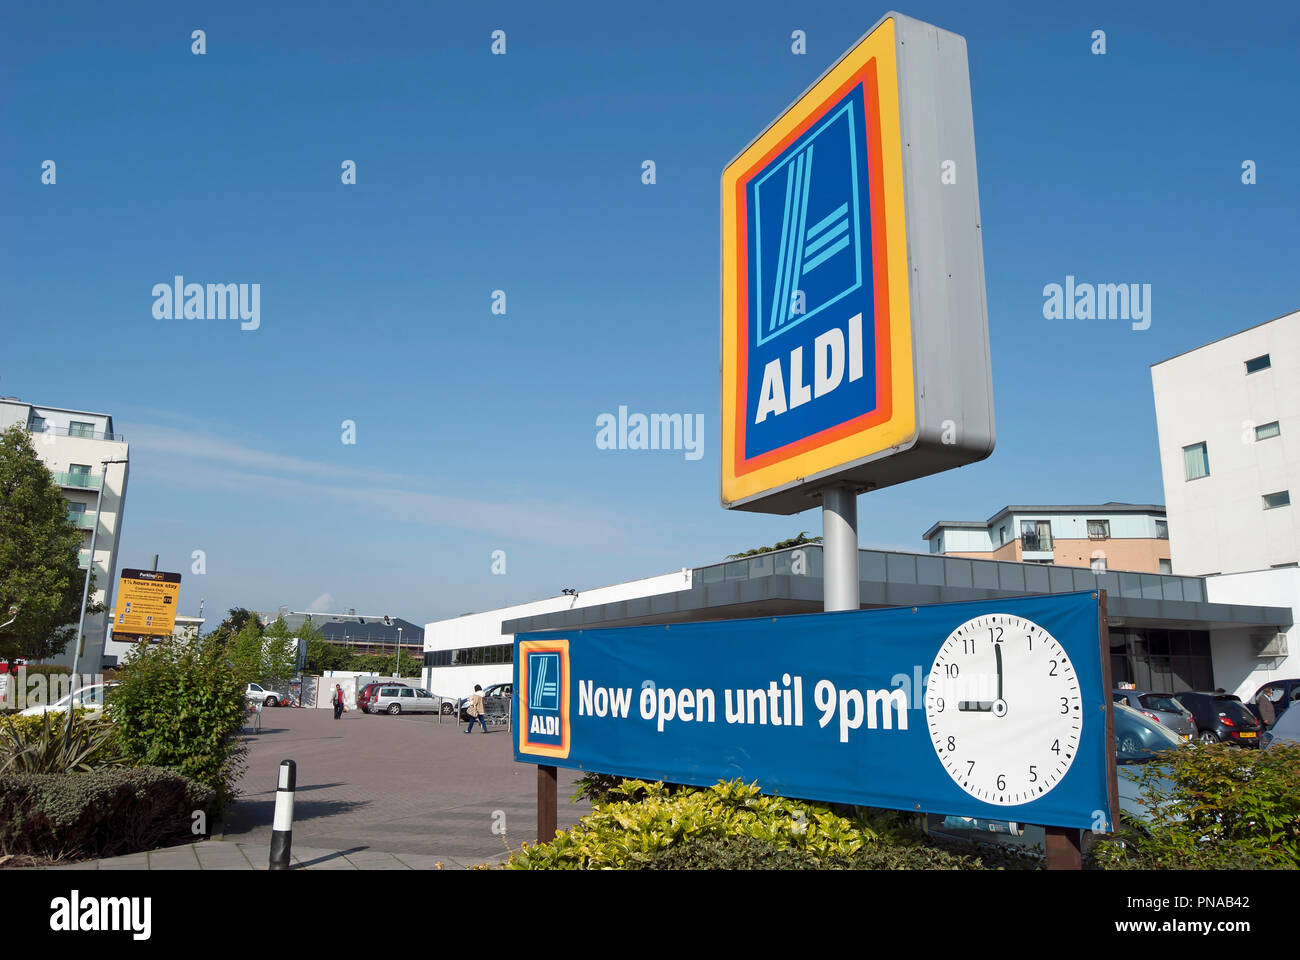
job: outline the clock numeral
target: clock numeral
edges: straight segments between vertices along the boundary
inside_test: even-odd
[[[947,748],[949,752],[954,752],[956,747],[955,742],[955,737],[950,735],[947,739]]]
[[[957,677],[959,673],[958,664],[945,664],[944,667],[946,677],[951,678]]]
[[[1051,750],[1059,755],[1060,751],[1059,743],[1059,739],[1052,744]]]
[[[936,708],[936,712],[941,713],[944,711],[945,707],[944,698],[937,698],[935,702]]]
[[[973,774],[973,770],[975,766],[975,761],[968,761],[968,770],[967,775],[968,777]]]
[[[1030,783],[1037,782],[1036,767],[1035,765],[1029,765]]]
[[[1065,714],[1068,713],[1068,701],[1067,697],[1060,697],[1061,703],[1062,705],[1061,710],[1061,714]]]
[[[1003,629],[1002,627],[990,627],[989,629],[991,642],[997,643],[1002,641]],[[996,629],[996,636],[993,634]]]
[[[998,791],[1002,791],[1006,789],[1005,777],[1003,774],[999,774],[996,783]]]
[[[1050,660],[1051,668],[1049,672],[1049,676],[1057,677],[1056,669],[1059,662],[1055,660]]]
[[[1028,647],[1029,651],[1032,651],[1032,644],[1033,640],[1032,635],[1026,634],[1028,642]]]
[[[967,639],[963,639],[963,653],[968,654],[973,654],[975,651],[975,641],[972,637]]]

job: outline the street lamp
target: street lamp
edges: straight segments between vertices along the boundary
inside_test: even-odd
[[[90,581],[93,573],[94,555],[103,497],[104,488],[107,478],[107,466],[111,464],[126,464],[128,460],[102,460],[101,481],[97,498],[95,520],[92,526],[92,536],[90,545],[87,569],[85,578],[72,666],[72,684],[75,691],[77,684],[77,669],[81,646],[84,642],[84,632],[85,610],[87,604]]]
[[[402,629],[399,625],[397,629],[397,655],[395,665],[395,676],[400,677],[401,675],[400,665],[401,647],[401,639]]]

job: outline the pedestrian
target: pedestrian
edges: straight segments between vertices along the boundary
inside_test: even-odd
[[[336,684],[333,700],[334,714],[334,719],[339,719],[346,708],[345,700],[341,685]]]
[[[472,733],[475,719],[479,721],[483,732],[488,733],[484,716],[484,703],[481,686],[476,684],[474,688],[474,693],[465,709],[469,719],[468,727],[465,732],[467,734]]]
[[[1269,688],[1261,690],[1256,701],[1256,705],[1258,709],[1260,718],[1266,728],[1271,728],[1276,721],[1276,714],[1274,705],[1269,695]]]

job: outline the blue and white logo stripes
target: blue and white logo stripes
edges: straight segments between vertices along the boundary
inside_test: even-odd
[[[529,706],[530,710],[559,711],[560,654],[556,653],[531,653],[529,665],[530,684],[529,697]]]

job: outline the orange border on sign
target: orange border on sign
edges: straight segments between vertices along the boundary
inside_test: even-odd
[[[723,420],[722,491],[724,503],[743,500],[909,441],[916,431],[903,195],[894,23],[890,18],[868,36],[723,172]],[[875,299],[876,409],[752,458],[744,457],[747,411],[748,284],[746,184],[857,85],[863,85],[872,243],[872,274]]]
[[[567,759],[571,745],[570,700],[570,667],[569,642],[567,638],[530,641],[519,641],[519,682],[516,692],[520,709],[519,736],[519,752],[559,759]],[[561,745],[534,743],[529,740],[529,716],[527,692],[529,688],[528,665],[528,654],[535,652],[559,653],[562,665],[561,712]]]

